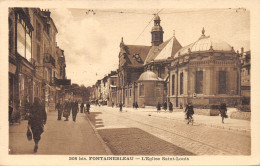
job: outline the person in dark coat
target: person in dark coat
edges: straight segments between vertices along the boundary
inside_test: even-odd
[[[89,115],[90,111],[90,106],[89,102],[86,106],[87,112]]]
[[[119,105],[120,109],[120,112],[122,112],[122,109],[123,105],[121,101]]]
[[[136,108],[135,102],[133,102],[133,108]]]
[[[224,118],[228,117],[227,116],[226,114],[227,110],[226,105],[225,103],[221,103],[220,108],[219,108],[222,119],[222,123],[224,123]]]
[[[81,103],[80,110],[81,113],[83,113],[84,105],[84,103]]]
[[[163,105],[165,112],[167,109],[167,102],[165,101]]]
[[[72,117],[74,122],[76,122],[76,117],[79,110],[78,106],[78,102],[76,100],[73,104],[72,109]]]
[[[70,104],[71,106],[70,102],[66,101],[65,103],[63,115],[66,119],[63,121],[68,121],[68,118],[70,114],[70,108],[71,110]]]
[[[173,112],[173,105],[170,101],[169,103],[169,111],[172,112]]]
[[[112,102],[112,109],[114,106],[114,102]]]
[[[33,138],[35,143],[34,150],[34,152],[37,152],[38,148],[38,144],[41,138],[41,135],[44,131],[44,124],[46,124],[47,119],[46,110],[45,112],[45,107],[44,105],[40,103],[40,99],[36,97],[32,106],[30,114],[29,113],[28,127],[30,127],[33,134]]]
[[[194,112],[193,106],[191,102],[190,101],[186,107],[185,111],[186,113],[187,119],[189,119],[189,117],[193,117],[191,116],[195,113]],[[186,123],[189,124],[189,121]]]
[[[135,102],[135,108],[138,109],[138,107],[139,107],[137,102]]]
[[[160,102],[158,102],[157,107],[157,113],[160,112],[161,108],[161,106]]]
[[[56,103],[56,108],[58,111],[58,119],[56,120],[61,120],[61,118],[63,110],[62,104],[61,104],[59,100],[57,104]]]

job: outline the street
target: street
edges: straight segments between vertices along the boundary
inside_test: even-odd
[[[250,122],[241,120],[227,119],[225,124],[221,124],[220,117],[212,117],[200,115],[194,115],[195,120],[194,125],[187,125],[182,111],[176,111],[172,113],[162,111],[158,114],[154,108],[139,108],[138,110],[131,108],[123,108],[123,112],[119,112],[119,108],[113,108],[105,106],[91,106],[90,114],[78,113],[77,121],[73,123],[71,115],[68,122],[62,120],[57,122],[57,112],[49,112],[47,121],[42,138],[39,144],[39,148],[37,153],[33,153],[34,141],[28,141],[26,137],[26,131],[27,121],[23,121],[19,124],[10,125],[10,154],[52,154],[101,155],[175,155],[179,156],[206,155],[251,155]],[[231,128],[221,128],[221,126],[229,127]]]
[[[119,108],[101,107],[93,107],[91,113],[88,117],[98,130],[98,132],[114,154],[119,155],[250,155],[251,142],[250,141],[250,132],[240,132],[233,130],[227,130],[211,127],[197,123],[196,120],[200,120],[200,116],[207,119],[213,118],[215,119],[209,121],[215,121],[221,125],[220,117],[211,117],[199,115],[194,115],[195,121],[194,125],[187,125],[184,119],[184,112],[174,112],[172,113],[161,111],[161,113],[156,113],[155,108],[147,109],[141,109],[135,110],[131,108],[124,108],[123,112],[119,112]],[[230,119],[226,119],[226,125],[235,127],[236,120]],[[250,122],[245,122],[245,126],[250,127]]]

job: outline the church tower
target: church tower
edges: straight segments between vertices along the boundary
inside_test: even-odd
[[[162,42],[163,44],[163,34],[164,32],[161,26],[160,25],[160,21],[161,21],[159,16],[157,14],[154,19],[154,25],[151,31],[152,37],[152,42],[151,40],[152,46],[157,46],[161,44]]]

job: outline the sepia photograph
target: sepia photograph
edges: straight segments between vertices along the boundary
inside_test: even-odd
[[[63,165],[62,163],[73,165],[83,164],[94,165],[185,165],[189,164],[198,165],[200,158],[207,156],[206,165],[221,165],[221,158],[224,162],[229,158],[229,164],[239,165],[239,158],[247,160],[247,165],[260,163],[259,150],[253,151],[255,141],[259,141],[259,123],[252,123],[255,109],[252,105],[252,78],[259,74],[259,69],[252,72],[251,63],[257,63],[251,59],[252,43],[252,15],[252,11],[248,5],[236,7],[225,5],[218,7],[210,6],[178,8],[173,5],[160,5],[146,8],[140,2],[138,7],[120,5],[115,7],[100,5],[75,5],[71,2],[62,6],[43,3],[39,5],[5,5],[6,14],[1,13],[1,19],[5,19],[6,37],[5,44],[7,53],[1,63],[8,65],[3,73],[7,77],[4,96],[6,108],[3,127],[6,128],[6,138],[6,148],[0,151],[9,157],[23,160],[24,164],[5,161],[0,165],[44,165],[44,160],[53,160],[56,155],[56,161],[45,165]]]

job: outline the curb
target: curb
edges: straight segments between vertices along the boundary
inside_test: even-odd
[[[88,117],[86,113],[85,116],[85,117],[93,130],[98,139],[102,146],[105,150],[107,154],[105,155],[113,155],[113,154],[110,149],[106,144],[99,134],[95,127],[91,122]]]

